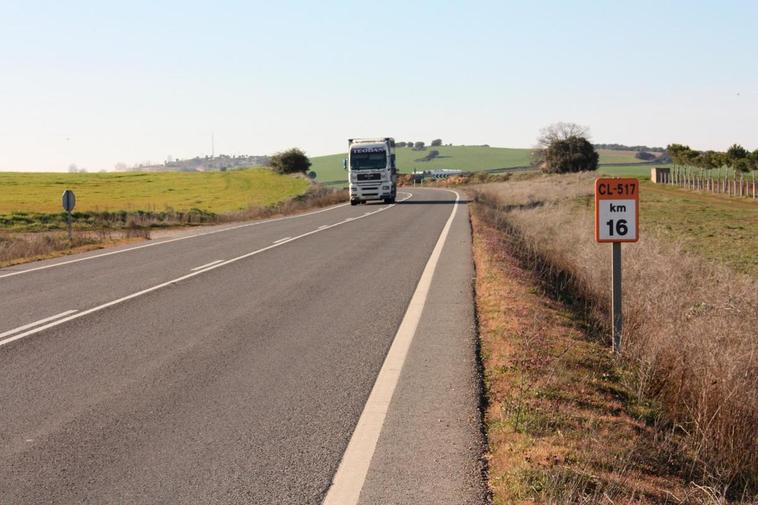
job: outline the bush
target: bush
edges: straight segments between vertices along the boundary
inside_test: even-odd
[[[590,142],[586,138],[573,136],[563,140],[554,140],[543,150],[542,154],[543,160],[542,171],[549,173],[564,173],[586,171],[593,171],[597,169],[599,156]]]
[[[439,155],[439,151],[437,150],[431,150],[422,158],[417,159],[414,161],[421,162],[427,162],[432,160],[438,157]]]
[[[645,161],[650,161],[656,159],[656,157],[654,154],[644,151],[640,151],[635,153],[635,158],[638,159]]]
[[[303,151],[298,148],[292,148],[286,151],[278,153],[271,157],[270,166],[276,172],[281,174],[306,173],[311,165],[310,161]]]

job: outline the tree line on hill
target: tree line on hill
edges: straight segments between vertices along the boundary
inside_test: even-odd
[[[754,150],[752,153],[739,144],[733,144],[727,151],[723,152],[711,150],[700,151],[691,149],[689,146],[678,144],[672,144],[667,147],[667,151],[675,164],[692,166],[704,169],[712,169],[724,167],[729,167],[741,172],[749,172],[754,170],[758,170],[758,149]]]
[[[152,172],[175,171],[187,172],[200,171],[223,171],[254,166],[268,166],[270,161],[269,156],[235,155],[233,156],[229,155],[222,154],[213,156],[198,156],[186,159],[174,159],[170,157],[163,164],[156,164],[149,161],[129,166],[122,162],[115,164],[115,171],[120,172],[134,171],[138,172],[147,171]]]
[[[421,151],[426,150],[426,143],[422,141],[412,141],[406,142],[396,142],[395,146],[400,148],[407,147],[417,151]],[[442,146],[442,139],[433,139],[430,144],[431,147],[435,147]]]
[[[738,144],[734,144],[724,152],[711,150],[699,151],[682,144],[670,144],[666,148],[642,146],[627,146],[620,144],[590,144],[589,139],[589,128],[572,123],[556,123],[542,129],[538,138],[538,148],[534,154],[534,164],[544,172],[553,173],[573,172],[597,169],[599,156],[594,148],[637,151],[636,158],[643,160],[653,160],[697,167],[704,169],[714,169],[724,167],[729,167],[741,172],[749,172],[758,169],[758,149],[751,152]]]
[[[651,152],[664,153],[666,150],[666,148],[660,147],[650,147],[642,145],[631,146],[627,146],[622,144],[614,143],[609,143],[607,144],[592,144],[597,149],[611,150],[628,151],[633,151],[644,152],[653,153]]]
[[[666,148],[656,146],[652,147],[641,145],[628,146],[623,144],[613,143],[608,143],[604,144],[592,144],[597,149],[620,151],[631,151],[635,152],[635,158],[642,161],[656,161],[660,163],[671,163],[671,160],[666,151]]]

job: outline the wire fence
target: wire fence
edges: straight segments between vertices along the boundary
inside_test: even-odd
[[[653,168],[653,182],[674,185],[692,190],[722,194],[729,196],[757,199],[758,184],[755,171],[748,173],[737,172],[733,169],[724,167],[708,170],[689,166],[675,165],[669,168]]]

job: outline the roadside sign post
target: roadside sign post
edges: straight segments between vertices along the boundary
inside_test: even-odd
[[[614,352],[620,353],[622,346],[621,336],[622,326],[622,275],[621,242],[635,242],[639,240],[639,180],[632,178],[597,178],[595,182],[595,240],[600,243],[612,243],[612,336]]]
[[[65,190],[62,195],[62,205],[67,214],[67,226],[69,242],[72,242],[72,211],[75,206],[76,200],[74,192],[70,190]]]
[[[611,315],[612,319],[612,334],[613,348],[616,353],[621,353],[622,310],[622,273],[621,250],[621,242],[612,242],[612,311]]]

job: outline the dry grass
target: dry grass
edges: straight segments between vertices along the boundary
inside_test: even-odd
[[[758,343],[755,338],[758,321],[758,284],[754,279],[682,252],[680,248],[644,235],[638,244],[624,246],[624,361],[632,372],[622,382],[639,399],[649,398],[663,407],[657,420],[675,432],[687,466],[681,470],[689,477],[727,492],[734,500],[754,496],[758,479]],[[478,187],[474,191],[483,219],[515,240],[520,257],[539,270],[552,292],[579,310],[591,325],[586,330],[607,343],[610,248],[594,243],[591,206],[583,196],[592,194],[592,176],[570,175]]]
[[[0,267],[5,267],[13,265],[75,253],[79,253],[102,248],[151,238],[149,229],[139,228],[127,228],[122,230],[102,230],[97,232],[87,231],[75,231],[70,242],[66,232],[14,233],[0,231]]]
[[[708,488],[688,484],[677,474],[684,465],[677,454],[671,433],[660,432],[646,422],[656,414],[653,406],[636,402],[633,394],[623,383],[623,371],[606,347],[585,337],[581,324],[561,302],[545,297],[539,288],[539,278],[516,259],[518,245],[497,229],[478,218],[479,211],[473,213],[477,305],[487,397],[486,422],[490,449],[489,468],[490,483],[496,504],[525,503],[550,503],[721,504],[719,494]]]

